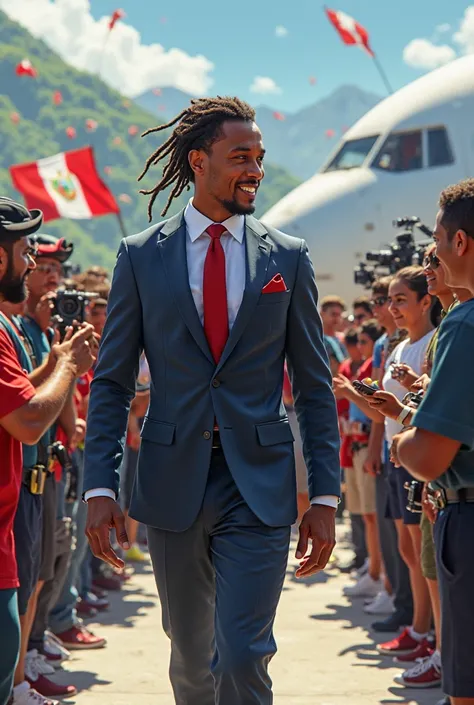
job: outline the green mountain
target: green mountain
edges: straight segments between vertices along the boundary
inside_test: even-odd
[[[147,197],[138,194],[139,188],[152,187],[160,178],[162,170],[156,166],[140,185],[136,180],[150,154],[167,135],[154,135],[141,139],[139,135],[149,127],[160,123],[157,117],[109,87],[97,77],[77,70],[68,65],[45,44],[0,11],[0,175],[0,193],[18,199],[19,195],[12,186],[8,169],[10,165],[34,161],[67,150],[92,145],[100,175],[119,201],[127,233],[137,232],[147,227]],[[46,224],[44,230],[73,241],[75,245],[75,262],[83,266],[94,264],[112,267],[121,233],[115,215],[85,221],[58,220]],[[261,214],[300,182],[282,168],[267,163],[265,179],[259,193],[257,215]],[[36,78],[15,75],[15,66],[27,57],[39,74]],[[165,192],[155,202],[154,215],[156,222],[168,196]],[[185,204],[190,195],[186,192],[172,206],[168,214],[172,215]],[[97,121],[97,129],[88,132],[85,123],[89,120]],[[66,133],[68,126],[76,129],[76,136],[71,140]],[[63,101],[58,105],[54,103],[54,95],[59,90]],[[138,134],[130,135],[128,129],[134,125]]]

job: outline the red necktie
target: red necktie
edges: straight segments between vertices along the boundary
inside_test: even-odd
[[[221,224],[213,224],[207,228],[206,232],[211,238],[204,265],[203,284],[204,330],[214,359],[217,365],[227,341],[229,332],[226,283],[225,254],[220,239],[226,228]]]

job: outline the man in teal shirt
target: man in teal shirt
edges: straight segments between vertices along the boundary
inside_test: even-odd
[[[474,673],[472,657],[474,650],[474,611],[472,601],[472,591],[474,587],[474,563],[472,556],[474,533],[474,368],[471,360],[474,347],[474,297],[454,309],[441,324],[430,386],[413,420],[413,428],[395,437],[395,456],[419,480],[428,481],[437,493],[438,513],[434,533],[442,612],[442,665],[444,690],[451,698],[452,705],[474,705]],[[454,288],[466,288],[474,296],[474,179],[470,179],[442,191],[434,236],[437,247],[436,253],[445,269],[447,285]]]

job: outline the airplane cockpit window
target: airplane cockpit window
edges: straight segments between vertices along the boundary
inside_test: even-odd
[[[428,166],[431,167],[441,166],[451,164],[454,162],[453,154],[451,149],[447,132],[445,127],[429,128],[428,131]]]
[[[352,169],[360,167],[364,164],[365,160],[378,138],[378,135],[369,137],[345,141],[340,149],[324,171],[327,172],[331,171]]]
[[[423,165],[422,138],[422,133],[420,129],[417,131],[407,132],[389,135],[373,162],[372,166],[385,171],[394,172],[401,172],[422,169]]]

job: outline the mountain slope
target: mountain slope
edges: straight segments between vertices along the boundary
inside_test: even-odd
[[[98,78],[70,67],[40,40],[35,38],[0,11],[0,193],[19,199],[20,195],[12,188],[8,167],[13,164],[29,162],[61,152],[90,144],[94,149],[99,173],[119,201],[127,232],[132,233],[142,230],[148,226],[146,212],[147,198],[137,193],[140,188],[152,187],[161,177],[161,168],[154,167],[143,183],[136,182],[148,157],[169,133],[152,135],[142,140],[139,135],[149,127],[161,123],[156,117],[110,88]],[[45,225],[45,230],[76,242],[75,260],[83,265],[94,263],[112,267],[121,234],[115,216],[85,221],[58,220]],[[260,214],[298,184],[298,180],[279,167],[270,164],[257,202]],[[37,78],[15,75],[15,66],[27,56],[39,73]],[[153,211],[157,222],[168,197],[166,192],[158,198]],[[190,194],[186,191],[171,207],[170,216],[185,204]],[[96,130],[88,131],[85,124],[89,119],[97,122]],[[75,127],[76,137],[70,140],[66,134],[67,127]],[[63,103],[56,105],[53,100],[56,91],[61,93]],[[130,127],[137,128],[137,134],[129,135]],[[20,116],[18,124],[12,121],[16,113]]]
[[[268,158],[272,163],[278,164],[301,179],[307,179],[317,171],[334,148],[343,132],[380,101],[380,97],[367,92],[356,86],[347,85],[337,89],[327,97],[294,113],[286,113],[284,121],[277,121],[274,116],[275,108],[260,105],[256,109],[258,124],[262,131]],[[171,118],[185,107],[191,97],[183,91],[173,88],[162,88],[159,95],[150,90],[136,98],[137,104],[151,111],[165,120]],[[328,137],[327,130],[334,130],[334,136]]]

